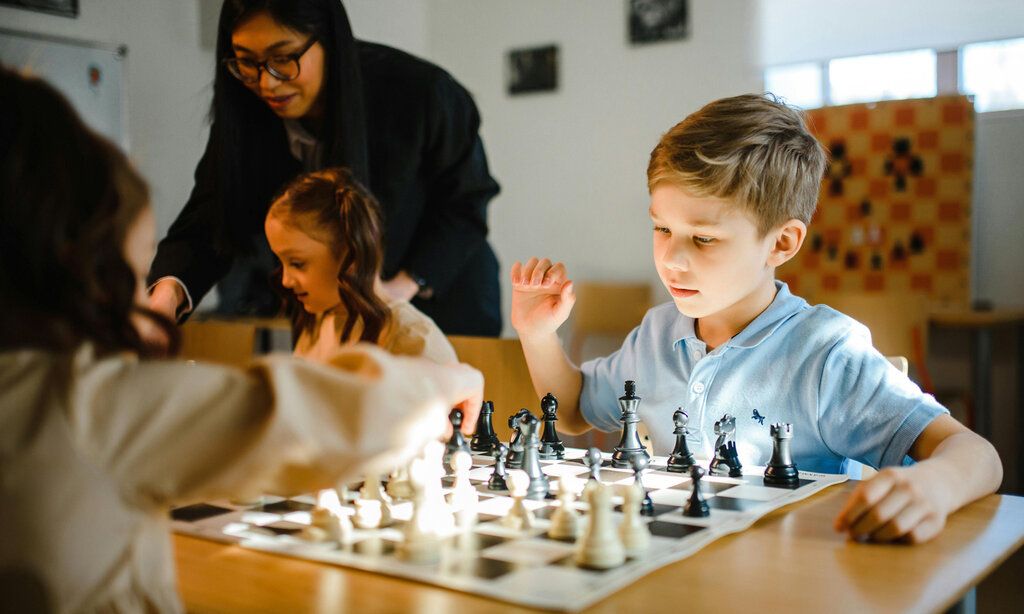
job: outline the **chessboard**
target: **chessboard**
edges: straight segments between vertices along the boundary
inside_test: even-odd
[[[394,501],[391,527],[354,531],[346,542],[310,540],[308,531],[317,496],[311,494],[287,498],[268,495],[248,504],[220,500],[172,509],[172,530],[182,534],[238,545],[257,550],[390,575],[525,606],[570,612],[583,609],[663,566],[693,555],[719,537],[745,530],[768,513],[846,480],[847,476],[800,472],[799,483],[790,488],[764,485],[764,467],[744,467],[741,478],[706,476],[701,481],[701,490],[710,508],[710,516],[699,518],[685,516],[682,511],[690,495],[692,481],[688,474],[667,472],[665,457],[654,457],[643,475],[643,485],[654,504],[653,515],[642,517],[651,535],[647,551],[612,569],[598,570],[583,568],[574,563],[575,543],[546,537],[551,515],[560,503],[553,498],[523,501],[537,519],[532,528],[513,531],[500,522],[514,504],[507,491],[488,491],[487,483],[495,459],[473,454],[469,478],[480,495],[476,522],[471,529],[453,530],[443,539],[439,561],[427,564],[408,562],[397,554],[404,534],[401,526],[413,516],[412,502]],[[590,470],[584,463],[585,450],[566,448],[564,460],[540,460],[554,493],[561,477],[570,476],[583,482]],[[606,484],[634,484],[633,471],[614,468],[607,452],[603,457],[600,481]],[[355,515],[357,482],[340,489],[342,513]],[[613,496],[613,520],[617,525],[622,519],[622,497]],[[574,501],[584,527],[587,521],[587,503]],[[442,479],[443,490],[450,491],[455,481],[451,473]]]

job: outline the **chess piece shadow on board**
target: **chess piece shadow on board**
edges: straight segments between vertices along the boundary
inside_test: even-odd
[[[540,401],[533,389],[532,383],[519,340],[494,338],[455,336],[447,336],[448,340],[453,346],[460,361],[468,364],[479,370],[484,376],[484,399],[492,402],[494,410],[493,417],[494,432],[501,441],[508,441],[511,433],[507,423],[507,418],[523,407],[530,408],[535,412],[539,411]]]

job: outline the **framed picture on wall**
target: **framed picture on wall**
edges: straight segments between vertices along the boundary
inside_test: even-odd
[[[79,0],[0,0],[0,5],[13,6],[13,7],[39,11],[70,17],[77,17],[79,10]]]
[[[689,23],[688,0],[627,0],[629,13],[629,38],[631,43],[638,44],[683,39],[689,35]]]
[[[508,94],[513,95],[538,92],[553,91],[557,89],[558,67],[558,48],[555,44],[546,46],[511,50],[507,56],[506,75]]]

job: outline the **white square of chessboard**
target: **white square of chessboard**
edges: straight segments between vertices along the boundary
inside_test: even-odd
[[[520,540],[508,541],[481,551],[481,556],[494,559],[527,565],[544,565],[560,559],[574,552],[574,545],[551,540],[531,539],[529,540]]]
[[[577,476],[588,472],[588,469],[584,466],[573,464],[550,464],[546,465],[542,464],[542,469],[543,473],[549,476],[560,477],[568,475],[571,476]]]
[[[493,497],[481,501],[478,505],[477,510],[478,514],[487,514],[501,517],[506,516],[513,503],[513,499],[508,497]],[[531,510],[536,510],[547,506],[547,503],[543,501],[536,501],[528,499],[524,499],[524,505]]]
[[[760,487],[749,485],[740,485],[722,492],[717,496],[738,498],[762,501],[770,501],[785,495],[790,491],[778,488]]]

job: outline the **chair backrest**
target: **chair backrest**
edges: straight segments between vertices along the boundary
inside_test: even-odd
[[[256,325],[250,322],[238,322],[222,320],[190,320],[181,327],[181,343],[180,358],[242,367],[246,365],[252,360],[255,347]]]
[[[449,336],[448,339],[452,344],[460,360],[481,371],[485,379],[484,398],[493,402],[495,410],[493,420],[495,433],[506,442],[511,434],[506,419],[524,406],[535,415],[540,416],[539,399],[534,390],[519,340],[477,337]]]
[[[571,338],[570,357],[578,363],[582,358],[583,344],[589,336],[605,336],[618,341],[640,323],[651,304],[651,286],[647,283],[638,283],[588,282],[582,281],[575,284],[576,301],[571,322]]]

